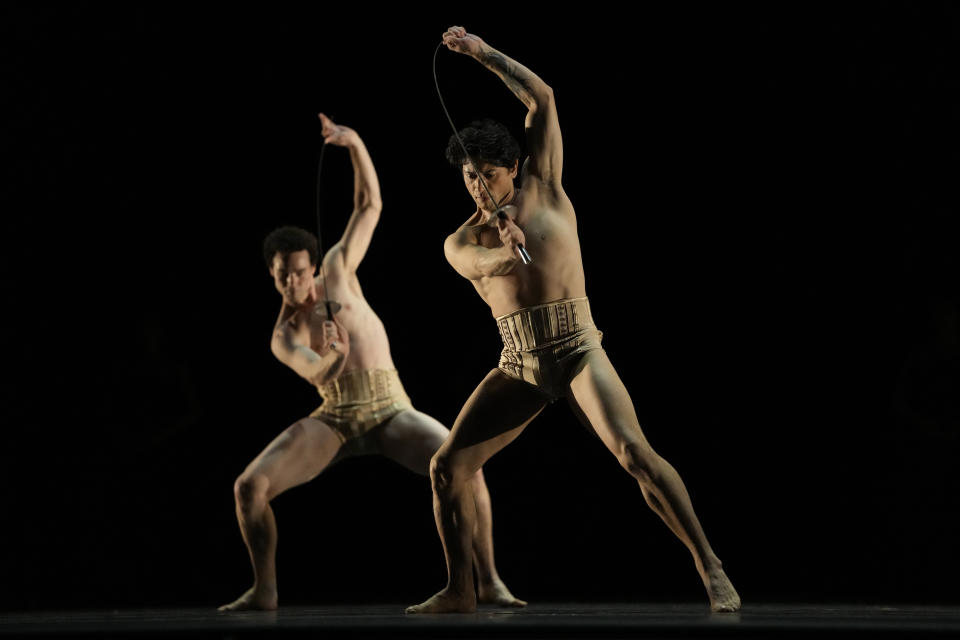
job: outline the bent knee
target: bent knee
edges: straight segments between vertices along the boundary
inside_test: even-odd
[[[237,505],[244,510],[249,510],[267,501],[267,493],[270,485],[269,480],[265,475],[258,473],[249,473],[245,472],[238,477],[234,485],[234,494]]]
[[[430,476],[433,489],[439,494],[450,492],[474,476],[458,457],[441,448],[431,459],[430,466]]]
[[[622,446],[618,455],[618,459],[622,467],[643,485],[659,484],[665,462],[647,443],[631,443]]]

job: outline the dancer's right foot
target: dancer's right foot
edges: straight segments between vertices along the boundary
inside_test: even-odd
[[[470,613],[476,611],[476,595],[473,589],[469,589],[469,593],[456,593],[446,588],[421,604],[408,607],[405,611],[407,614],[430,613]]]
[[[218,608],[218,611],[235,611],[258,610],[276,610],[278,605],[278,598],[276,590],[257,589],[256,587],[252,587],[233,602],[224,605]]]

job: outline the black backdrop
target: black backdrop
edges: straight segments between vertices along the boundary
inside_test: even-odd
[[[470,213],[471,202],[441,154],[449,132],[434,92],[429,61],[446,26],[460,23],[539,73],[555,90],[564,135],[566,188],[577,208],[589,294],[609,354],[631,392],[650,441],[682,473],[709,537],[746,601],[957,602],[958,315],[956,174],[958,13],[956,4],[640,5],[633,17],[590,5],[569,11],[519,13],[506,4],[431,11],[143,6],[3,7],[3,138],[9,164],[2,178],[4,362],[0,555],[4,608],[219,605],[249,586],[249,567],[233,513],[231,482],[273,435],[317,406],[316,392],[271,358],[267,343],[279,301],[260,259],[261,237],[280,223],[312,227],[320,109],[361,132],[379,169],[385,205],[382,221],[360,273],[366,295],[387,325],[396,364],[417,407],[450,424],[470,391],[497,359],[499,339],[485,306],[443,260],[442,239]],[[645,506],[635,485],[560,401],[487,466],[500,571],[518,596],[534,600],[704,600],[687,552]],[[417,602],[443,585],[442,555],[431,517],[429,483],[383,459],[350,459],[277,500],[281,597],[285,603]],[[493,115],[522,134],[523,108],[492,74],[465,58],[441,52],[439,78],[456,122]],[[349,161],[344,150],[330,149],[324,173],[324,235],[339,235],[350,209]]]

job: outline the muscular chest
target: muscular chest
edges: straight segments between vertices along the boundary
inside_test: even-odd
[[[321,299],[314,308],[309,320],[309,336],[311,347],[315,349],[323,345],[323,324],[328,318],[326,306]],[[331,296],[331,305],[335,321],[346,328],[356,325],[356,310],[354,301],[341,301]]]
[[[518,216],[515,222],[523,231],[525,239],[525,245],[529,251],[531,247],[536,247],[548,242],[556,236],[557,230],[550,214],[546,211],[536,211],[522,216]],[[499,230],[496,225],[482,227],[477,238],[478,244],[487,248],[497,248],[502,246]]]
[[[514,276],[555,269],[557,261],[562,262],[579,254],[579,245],[575,228],[570,221],[559,213],[548,209],[542,209],[525,216],[518,216],[518,225],[524,233],[525,247],[533,260],[533,265],[525,265],[523,270],[514,270]],[[494,248],[502,246],[497,227],[485,228],[479,242],[483,247]]]

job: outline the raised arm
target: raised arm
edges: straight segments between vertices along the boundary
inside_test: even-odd
[[[349,151],[354,173],[354,208],[341,240],[331,247],[328,253],[341,254],[346,268],[350,271],[355,271],[362,260],[369,246],[375,228],[379,220],[382,204],[378,178],[371,158],[360,136],[351,128],[336,124],[324,114],[320,112],[319,117],[323,126],[322,133],[325,143],[346,147]]]
[[[546,183],[559,187],[562,175],[562,141],[554,98],[553,91],[544,81],[527,68],[487,44],[477,36],[466,32],[462,27],[451,27],[443,36],[443,42],[449,49],[472,57],[498,75],[512,92],[524,103],[528,110],[525,125],[528,147],[531,156],[523,168],[527,174],[536,176]]]

